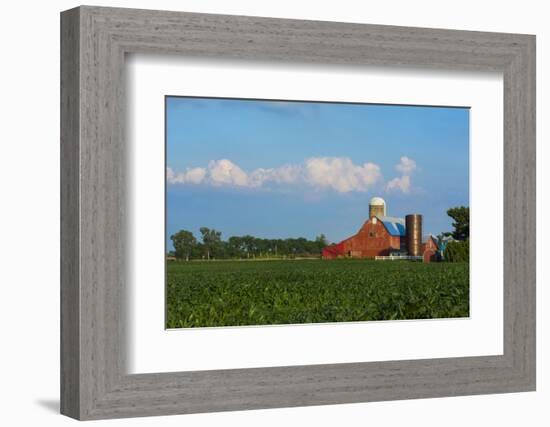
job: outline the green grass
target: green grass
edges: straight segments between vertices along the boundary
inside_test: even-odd
[[[330,261],[322,260],[256,261],[172,262],[167,263],[167,328],[309,323],[328,322],[467,317],[469,313],[469,265],[465,263],[436,263],[424,264],[420,262],[394,261],[340,260]]]

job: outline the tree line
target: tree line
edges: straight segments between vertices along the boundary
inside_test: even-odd
[[[469,237],[470,231],[469,220],[470,216],[469,211],[469,207],[459,206],[447,210],[447,215],[453,219],[453,232],[446,232],[438,236],[440,242],[443,238],[451,236],[451,237],[456,240],[448,242],[444,247],[443,254],[443,259],[447,262],[469,262]]]
[[[329,244],[324,234],[320,234],[313,241],[305,238],[267,239],[249,235],[229,237],[226,241],[222,239],[222,233],[215,229],[201,226],[199,240],[195,237],[191,231],[181,230],[170,236],[174,249],[169,254],[180,260],[203,259],[238,259],[271,258],[320,257],[323,248]],[[443,252],[444,260],[451,262],[458,262],[469,261],[469,207],[459,206],[447,210],[447,214],[453,219],[453,231],[441,233],[437,236],[440,243],[450,236],[456,241],[447,243]]]
[[[321,234],[314,240],[309,240],[305,238],[269,239],[261,238],[249,235],[241,236],[231,236],[226,240],[222,240],[222,233],[217,230],[201,226],[199,240],[195,237],[191,231],[181,230],[170,236],[174,249],[170,254],[179,260],[204,259],[208,260],[215,259],[287,258],[304,257],[317,257],[321,255],[322,249],[328,245],[325,235]]]

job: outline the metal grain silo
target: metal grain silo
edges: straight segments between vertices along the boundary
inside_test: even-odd
[[[369,218],[373,218],[375,216],[379,218],[381,218],[386,215],[386,205],[385,200],[379,197],[374,197],[370,200],[369,205]]]
[[[406,215],[405,220],[406,226],[407,248],[408,254],[411,256],[422,256],[422,215],[418,214],[409,214],[411,215]]]

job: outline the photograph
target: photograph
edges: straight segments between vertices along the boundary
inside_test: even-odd
[[[166,329],[187,328],[455,318],[469,317],[469,107],[460,106],[432,106],[174,96],[165,96],[166,190]]]

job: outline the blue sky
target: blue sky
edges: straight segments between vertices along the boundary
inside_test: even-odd
[[[289,102],[175,97],[166,97],[167,180],[167,239],[170,248],[169,236],[180,229],[191,230],[198,238],[201,225],[222,231],[222,238],[247,234],[268,238],[304,237],[312,239],[323,232],[331,242],[337,242],[355,233],[368,217],[368,202],[372,196],[381,196],[386,200],[388,215],[403,216],[409,213],[421,213],[424,217],[424,231],[434,233],[451,230],[451,220],[445,213],[450,206],[469,205],[469,109],[460,108],[302,102]]]

